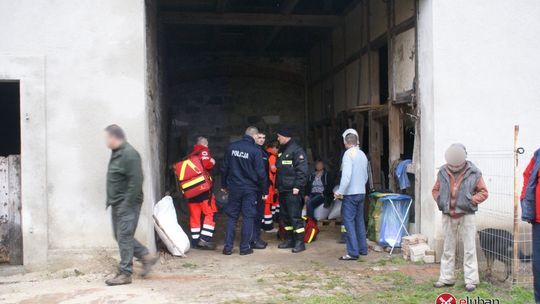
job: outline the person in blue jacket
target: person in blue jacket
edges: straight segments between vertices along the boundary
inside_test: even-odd
[[[262,194],[264,201],[268,193],[267,181],[267,175],[261,149],[255,143],[259,133],[257,127],[248,127],[242,139],[232,143],[227,148],[223,159],[221,171],[222,175],[222,191],[229,194],[228,203],[224,206],[224,211],[228,218],[225,240],[223,251],[223,255],[231,255],[234,242],[236,224],[241,213],[243,219],[241,231],[240,255],[244,255],[253,254],[253,249],[249,246],[253,231],[254,219],[257,212],[256,207],[259,200],[257,196]]]

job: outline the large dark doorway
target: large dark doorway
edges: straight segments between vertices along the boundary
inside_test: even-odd
[[[18,81],[0,81],[0,106],[2,110],[0,112],[0,137],[1,141],[0,148],[0,156],[19,155],[21,150],[20,121],[20,86]]]

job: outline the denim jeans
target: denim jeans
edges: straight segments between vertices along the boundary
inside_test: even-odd
[[[532,242],[533,248],[532,263],[534,283],[533,285],[534,287],[535,303],[540,303],[540,223],[532,223]]]
[[[306,205],[307,212],[307,216],[315,220],[314,213],[315,209],[322,205],[325,201],[325,197],[321,194],[313,194],[309,196],[309,200],[306,202],[307,206]]]
[[[360,255],[367,255],[368,250],[364,217],[364,206],[365,194],[357,194],[355,195],[344,195],[342,203],[342,217],[343,223],[346,229],[346,245],[348,256],[357,257]]]

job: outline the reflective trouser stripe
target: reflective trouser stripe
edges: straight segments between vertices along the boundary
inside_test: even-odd
[[[293,232],[298,233],[304,233],[305,229],[303,227],[301,228],[297,229]]]
[[[342,233],[346,233],[346,229],[344,225],[341,226],[341,231]]]
[[[205,236],[209,236],[211,237],[213,236],[213,232],[205,230],[204,230],[200,233]]]
[[[287,231],[292,231],[294,229],[293,226],[286,226],[283,228]]]

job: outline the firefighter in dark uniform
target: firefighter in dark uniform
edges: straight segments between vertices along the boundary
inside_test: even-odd
[[[276,163],[277,170],[276,183],[276,187],[279,194],[279,198],[281,206],[280,210],[286,232],[285,240],[278,247],[282,249],[292,248],[292,253],[297,253],[305,250],[304,239],[304,221],[302,217],[303,201],[303,192],[307,183],[308,167],[305,151],[292,139],[292,131],[286,127],[277,132],[280,149],[278,153],[278,159]]]
[[[240,255],[247,255],[253,253],[250,243],[252,238],[254,221],[257,211],[258,196],[262,196],[265,200],[268,192],[267,181],[267,175],[261,149],[255,144],[255,140],[258,136],[258,129],[254,127],[249,127],[246,131],[242,139],[230,144],[226,151],[224,156],[221,170],[222,176],[222,191],[229,194],[228,201],[224,207],[224,211],[228,218],[223,254],[231,256],[234,242],[236,225],[241,213],[243,220],[241,231]]]

